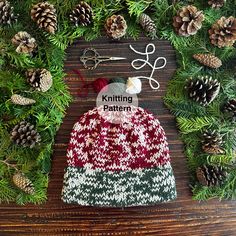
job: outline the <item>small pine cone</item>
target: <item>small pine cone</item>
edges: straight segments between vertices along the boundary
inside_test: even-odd
[[[223,7],[226,1],[227,0],[209,0],[208,3],[212,8],[219,8]]]
[[[216,130],[210,131],[212,130],[208,130],[203,133],[202,148],[203,151],[210,154],[222,154],[224,153],[224,149],[222,148],[223,140],[223,135],[219,134]]]
[[[223,110],[226,112],[227,112],[231,113],[235,118],[236,116],[236,99],[232,99],[230,100],[223,106]]]
[[[38,91],[46,92],[47,91],[51,88],[53,82],[52,80],[52,76],[50,72],[48,70],[44,69],[31,69],[26,72],[27,79],[29,83],[32,87]]]
[[[224,181],[227,176],[227,171],[221,166],[217,166],[205,165],[201,166],[203,167],[198,167],[196,171],[196,175],[199,182],[204,186],[208,186],[208,187],[221,185]]]
[[[216,22],[216,23],[212,25],[211,29],[209,31],[209,35],[211,43],[216,46],[220,48],[228,46],[233,46],[236,40],[236,18],[232,16],[228,17],[230,18],[222,17]]]
[[[11,25],[11,24],[16,22],[17,20],[18,14],[16,17],[13,12],[14,8],[10,6],[10,3],[6,0],[1,0],[0,3],[0,25]]]
[[[215,80],[211,77],[205,76],[206,77],[202,76],[203,77],[197,77],[197,79],[190,79],[186,87],[187,90],[190,98],[191,99],[197,102],[201,105],[204,106],[208,105],[216,98],[219,93],[220,89],[220,84],[215,78]]]
[[[23,121],[22,121],[13,128],[10,135],[11,135],[11,139],[15,144],[20,145],[24,147],[28,147],[33,148],[35,145],[40,143],[41,139],[40,135],[39,134],[35,129],[34,125],[30,124],[29,122]]]
[[[153,37],[155,37],[157,32],[157,29],[155,24],[153,20],[146,14],[142,13],[139,18],[139,22],[142,27],[145,31],[146,32],[152,36]]]
[[[200,12],[196,7],[192,5],[189,5],[182,8],[178,11],[177,16],[174,16],[173,21],[173,25],[177,34],[181,36],[183,36],[187,37],[191,35],[195,35],[200,28],[201,30],[202,24],[202,23],[204,20],[204,16],[201,10]]]
[[[81,1],[75,8],[70,16],[70,21],[74,23],[76,27],[79,25],[86,26],[90,24],[91,24],[92,20],[92,7],[91,9],[90,5],[83,1]]]
[[[126,34],[127,26],[126,22],[123,16],[119,15],[113,15],[106,20],[105,28],[108,36],[114,39],[118,39],[122,37]]]
[[[217,57],[212,54],[208,53],[209,54],[194,54],[193,57],[196,61],[197,60],[200,64],[204,64],[203,65],[211,68],[216,69],[222,66],[222,61]]]
[[[57,29],[57,16],[55,6],[47,2],[40,2],[32,7],[31,12],[31,16],[32,20],[36,22],[39,27],[50,33],[54,34]]]
[[[14,174],[12,180],[16,187],[17,187],[26,193],[32,195],[35,193],[35,188],[34,190],[33,184],[30,179],[23,174],[24,173],[19,172]]]
[[[36,101],[32,99],[28,98],[22,96],[17,94],[13,94],[11,97],[11,102],[14,104],[19,105],[23,105],[23,106],[27,105],[31,105],[35,103],[36,103]]]
[[[17,45],[16,52],[19,53],[24,53],[32,55],[37,49],[37,46],[36,41],[31,35],[26,32],[22,31],[20,31],[12,38],[12,42],[16,47]]]

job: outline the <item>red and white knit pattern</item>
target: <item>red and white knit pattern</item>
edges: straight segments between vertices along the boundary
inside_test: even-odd
[[[80,121],[75,124],[71,134],[71,139],[68,148],[67,157],[69,166],[83,167],[88,166],[92,169],[100,169],[108,171],[125,171],[140,168],[150,168],[164,165],[166,163],[170,160],[169,153],[169,149],[164,131],[158,120],[154,118],[152,114],[148,114],[142,109],[136,108],[132,121],[128,123],[118,124],[114,124],[107,122],[100,116],[98,116],[97,110],[92,110],[85,114]]]

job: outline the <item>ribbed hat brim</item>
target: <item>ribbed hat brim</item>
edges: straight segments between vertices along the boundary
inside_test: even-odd
[[[176,193],[175,180],[170,163],[164,165],[159,167],[126,171],[115,172],[76,167],[67,167],[65,171],[64,184],[62,191],[62,200],[67,203],[76,203],[81,205],[90,206],[118,207],[154,205],[163,202],[167,202],[176,198]]]

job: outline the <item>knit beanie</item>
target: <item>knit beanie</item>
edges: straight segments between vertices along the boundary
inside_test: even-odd
[[[65,170],[64,181],[62,192],[62,200],[66,203],[75,203],[86,206],[120,207],[154,205],[158,203],[170,201],[176,198],[176,193],[175,180],[170,162],[169,149],[165,133],[158,120],[150,113],[139,107],[133,107],[130,119],[122,123],[113,123],[108,120],[103,118],[99,112],[100,107],[89,111],[80,117],[79,121],[74,125],[67,151],[67,162],[68,166]]]

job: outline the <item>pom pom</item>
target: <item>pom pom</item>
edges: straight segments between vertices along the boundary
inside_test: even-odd
[[[120,95],[124,93],[125,93],[126,89],[126,79],[120,78],[112,78],[111,80],[110,78],[109,84],[113,84],[114,82],[114,86],[109,86],[109,88],[110,92],[114,94],[115,95]]]
[[[109,89],[112,94],[116,95],[120,95],[124,93],[125,93],[126,87],[126,85],[122,83],[114,83],[115,86],[110,86]]]
[[[140,79],[132,77],[128,78],[128,79],[126,87],[126,92],[130,94],[137,94],[141,92],[142,87],[142,83]]]
[[[106,78],[99,78],[95,80],[92,84],[93,88],[96,93],[99,93],[104,87],[104,92],[107,91],[107,88],[105,88],[108,84],[108,82]]]
[[[109,84],[114,83],[121,83],[126,84],[126,79],[122,78],[112,78],[111,80],[110,78]]]

